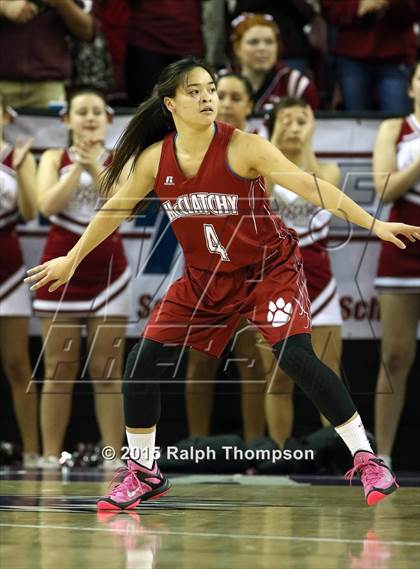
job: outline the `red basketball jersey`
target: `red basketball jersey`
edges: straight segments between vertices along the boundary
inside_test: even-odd
[[[155,190],[169,218],[177,238],[183,249],[187,265],[209,271],[230,272],[242,267],[258,263],[279,251],[282,258],[286,259],[290,253],[290,243],[297,240],[295,232],[288,229],[271,209],[262,177],[251,179],[242,178],[233,172],[229,167],[227,159],[227,149],[235,127],[216,121],[214,136],[197,174],[189,179],[182,173],[175,154],[175,145],[176,133],[171,133],[165,137],[155,186]]]

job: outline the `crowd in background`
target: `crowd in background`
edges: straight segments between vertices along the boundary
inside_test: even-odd
[[[261,110],[260,96],[273,80],[279,84],[276,95],[303,95],[314,108],[360,111],[377,109],[402,114],[409,112],[409,102],[405,90],[409,66],[415,61],[420,42],[420,6],[416,0],[288,0],[156,0],[5,0],[0,3],[0,89],[8,98],[10,104],[19,107],[45,107],[64,99],[66,86],[88,84],[106,91],[109,100],[121,105],[135,106],[148,96],[162,67],[177,59],[192,55],[205,59],[217,69],[239,68],[251,81],[257,111]],[[261,29],[261,18],[271,24],[271,34]],[[254,14],[260,14],[260,21],[246,22]]]

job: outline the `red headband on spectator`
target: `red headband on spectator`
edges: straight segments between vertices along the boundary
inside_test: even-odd
[[[281,54],[283,47],[280,35],[280,30],[272,15],[259,13],[243,12],[233,20],[231,26],[232,31],[230,40],[232,41],[234,52],[238,48],[243,36],[247,31],[255,26],[265,26],[270,28],[275,35],[278,46],[279,54]]]

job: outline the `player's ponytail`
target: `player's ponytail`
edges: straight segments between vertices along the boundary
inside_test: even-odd
[[[166,134],[175,131],[175,125],[171,114],[164,104],[165,97],[174,97],[177,88],[186,77],[189,71],[197,67],[203,67],[212,77],[216,81],[214,73],[208,65],[194,58],[187,58],[168,65],[162,72],[150,98],[140,104],[135,114],[118,140],[112,163],[104,174],[101,186],[101,193],[106,196],[110,193],[112,187],[117,181],[125,165],[132,159],[131,173],[139,156],[149,146],[163,139]]]

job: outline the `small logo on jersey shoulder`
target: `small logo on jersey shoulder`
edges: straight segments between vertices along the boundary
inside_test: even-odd
[[[272,299],[269,303],[267,318],[268,322],[272,324],[273,327],[280,327],[288,323],[292,315],[292,305],[290,302],[286,304],[285,300],[280,296],[275,303]]]
[[[164,185],[169,186],[167,185],[173,186],[171,185],[175,185],[175,184],[173,180],[173,176],[166,176],[166,181],[165,179]]]

